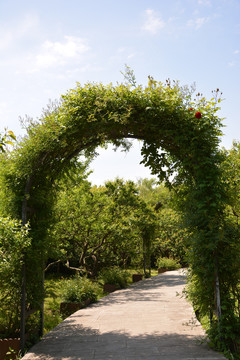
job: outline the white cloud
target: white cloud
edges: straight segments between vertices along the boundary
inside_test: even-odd
[[[157,15],[155,11],[151,9],[147,9],[145,12],[146,18],[146,20],[143,27],[144,30],[153,34],[156,34],[158,31],[159,30],[165,27],[165,22],[158,16]]]
[[[200,17],[202,18],[197,18],[193,20],[192,19],[187,22],[187,26],[189,27],[193,27],[196,30],[200,29],[203,25],[209,21],[209,18],[207,17]]]
[[[77,60],[81,58],[90,48],[89,47],[84,39],[72,36],[65,36],[63,41],[52,42],[48,40],[43,43],[40,53],[36,55],[36,69],[46,68],[59,65],[64,65],[70,60]]]
[[[235,54],[239,54],[240,52],[239,50],[235,50],[234,53]]]

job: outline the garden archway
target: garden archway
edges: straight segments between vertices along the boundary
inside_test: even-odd
[[[38,259],[40,263],[44,257],[44,242],[39,240],[45,236],[41,233],[41,213],[48,211],[46,199],[54,185],[54,180],[69,169],[72,163],[82,151],[93,153],[96,147],[110,141],[117,146],[124,144],[124,139],[139,139],[143,141],[142,154],[144,163],[161,179],[165,179],[170,175],[177,172],[177,183],[184,184],[182,192],[183,205],[187,216],[189,225],[194,233],[191,245],[192,252],[191,261],[192,271],[198,282],[199,294],[204,310],[213,311],[217,309],[219,320],[221,313],[219,282],[221,278],[218,265],[223,259],[221,223],[224,201],[224,190],[220,180],[221,177],[219,167],[221,160],[218,149],[221,122],[216,115],[216,101],[207,102],[204,98],[192,100],[190,91],[174,82],[158,83],[150,78],[146,89],[140,86],[134,88],[129,85],[105,86],[98,84],[88,84],[83,87],[79,85],[62,97],[60,105],[45,112],[38,123],[30,122],[28,128],[28,135],[11,157],[12,166],[8,175],[9,187],[14,195],[13,215],[21,217],[24,224],[29,220],[32,228],[33,246],[35,252],[43,254]],[[24,333],[24,324],[25,298],[22,300],[22,333]],[[25,285],[23,281],[23,293],[25,293]],[[27,264],[31,263],[31,259],[27,259]]]

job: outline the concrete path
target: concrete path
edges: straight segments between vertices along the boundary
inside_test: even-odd
[[[201,327],[194,317],[192,308],[185,299],[175,295],[183,290],[185,282],[182,271],[171,271],[134,284],[127,289],[115,292],[105,297],[98,302],[84,309],[78,311],[66,319],[49,333],[24,356],[22,360],[93,360],[183,360],[220,360],[226,358],[222,355],[209,349],[204,338],[204,333]]]

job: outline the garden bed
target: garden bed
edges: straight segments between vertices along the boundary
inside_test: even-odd
[[[87,306],[91,303],[91,299],[88,299],[82,302],[62,302],[60,305],[60,313],[68,316],[81,309]]]
[[[7,339],[0,339],[0,360],[12,360],[16,359],[19,353],[20,349],[20,338],[11,338]],[[7,355],[6,354],[11,351],[9,350],[12,349],[11,354]]]

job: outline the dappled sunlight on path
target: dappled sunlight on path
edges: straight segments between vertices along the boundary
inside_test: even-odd
[[[209,349],[205,340],[205,335],[200,325],[193,315],[193,310],[183,297],[177,296],[184,289],[185,279],[182,271],[171,271],[134,284],[127,289],[117,291],[103,298],[98,302],[84,309],[78,311],[66,319],[49,333],[24,356],[23,360],[89,360],[93,359],[100,360],[112,359],[117,360],[179,360],[183,359],[190,360],[196,359],[215,360],[225,359],[222,355]]]

